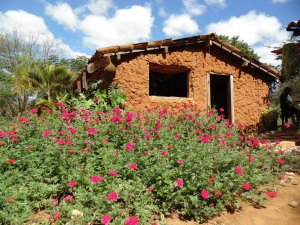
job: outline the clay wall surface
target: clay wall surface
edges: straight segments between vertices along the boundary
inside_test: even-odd
[[[244,126],[254,125],[259,123],[261,114],[265,109],[267,105],[268,88],[266,75],[256,69],[242,67],[243,61],[232,55],[216,47],[207,48],[196,46],[186,46],[172,50],[171,48],[167,54],[162,51],[142,53],[138,53],[129,55],[122,55],[121,60],[115,61],[116,69],[115,75],[104,74],[102,70],[93,75],[93,78],[102,79],[107,83],[112,81],[117,82],[125,93],[127,97],[128,106],[136,110],[144,110],[145,106],[171,106],[175,103],[188,103],[197,104],[201,108],[206,109],[208,104],[207,101],[207,77],[211,73],[223,75],[233,75],[234,101],[234,113],[235,121],[241,122]],[[188,98],[149,96],[149,63],[153,63],[163,65],[172,65],[183,66],[189,69],[189,81],[188,86],[189,94]]]

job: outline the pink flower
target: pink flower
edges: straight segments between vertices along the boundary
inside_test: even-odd
[[[116,192],[110,192],[107,197],[107,200],[110,201],[115,201],[115,203],[118,199],[118,193]]]
[[[116,176],[118,175],[117,171],[113,170],[110,170],[108,173],[109,175]]]
[[[281,155],[284,155],[285,153],[285,151],[281,149],[279,151],[278,149],[278,153]]]
[[[64,200],[65,202],[72,201],[73,197],[72,195],[66,195],[68,196],[64,197]]]
[[[27,149],[32,149],[34,147],[31,145],[24,147]]]
[[[42,134],[44,137],[44,138],[48,139],[50,136],[50,132],[52,131],[48,130],[44,130],[42,133]]]
[[[142,151],[142,154],[147,155],[149,154],[149,150],[146,150]]]
[[[288,123],[285,123],[284,126],[286,128],[290,128],[292,126]]]
[[[167,156],[168,154],[168,152],[164,150],[164,151],[161,152],[162,157],[163,156]]]
[[[69,126],[68,128],[69,130],[72,134],[76,134],[77,132],[77,131],[73,126]]]
[[[130,151],[134,150],[134,148],[136,144],[137,143],[131,142],[130,142],[126,144],[126,150]]]
[[[280,164],[285,164],[285,161],[283,159],[279,158],[277,158],[276,161]]]
[[[208,115],[209,117],[213,115],[215,112],[214,108],[213,110],[212,108],[208,113]]]
[[[26,124],[30,124],[30,121],[28,119],[21,117],[18,119],[18,122]]]
[[[15,163],[17,161],[14,159],[9,159],[8,158],[7,163]]]
[[[238,166],[235,168],[235,173],[241,175],[239,174],[243,174],[244,170],[242,167]]]
[[[224,108],[220,108],[219,111],[223,113],[224,112]]]
[[[76,150],[71,149],[67,151],[69,152],[67,153],[71,153],[72,155],[72,153],[76,153]]]
[[[64,103],[60,101],[59,100],[56,104],[55,102],[55,106],[58,107],[63,107],[64,105]]]
[[[277,197],[278,193],[277,195],[277,192],[273,191],[267,191],[266,194],[268,197],[273,198]]]
[[[14,142],[19,142],[20,139],[15,137],[13,137],[10,139]]]
[[[101,222],[105,225],[108,225],[111,219],[110,215],[107,214],[103,214],[101,218]]]
[[[254,157],[250,155],[248,159],[249,161],[250,162],[254,162],[255,161]]]
[[[138,219],[137,217],[133,216],[130,217],[125,220],[125,225],[138,225],[139,220]]]
[[[54,220],[58,218],[62,215],[62,214],[58,212],[53,214],[53,218]]]
[[[285,175],[280,174],[279,177],[282,181],[286,181],[287,179]]]
[[[88,135],[93,135],[98,132],[96,128],[90,128],[88,131]]]
[[[100,176],[96,176],[94,175],[90,177],[90,181],[93,183],[101,183],[104,179],[104,177]]]
[[[52,203],[55,208],[58,204],[58,199],[52,199]]]
[[[162,126],[161,121],[158,120],[155,125],[156,129],[158,129],[159,130]]]
[[[184,185],[184,181],[182,179],[178,179],[177,181],[176,179],[176,186],[181,187]]]
[[[153,191],[155,189],[152,187],[148,187],[147,190],[149,191]]]
[[[151,139],[152,137],[152,135],[150,134],[145,134],[144,137],[146,139]]]
[[[203,199],[208,199],[210,196],[210,194],[208,190],[205,189],[201,191],[201,195]]]
[[[161,109],[159,113],[159,117],[163,117],[168,111],[168,109],[164,108],[162,109]]]
[[[67,182],[69,186],[69,187],[73,188],[74,187],[79,183],[75,181],[68,180]]]
[[[242,185],[242,187],[245,191],[249,191],[251,188],[250,184],[246,182],[245,181]]]
[[[197,137],[199,138],[197,139],[201,142],[205,143],[209,143],[212,138],[212,136],[208,134],[206,134],[202,136]]]
[[[176,140],[180,138],[180,135],[179,134],[175,134],[174,136],[174,140],[175,138]]]
[[[38,112],[38,109],[36,108],[31,108],[30,112],[33,114]]]
[[[125,119],[128,125],[131,125],[134,115],[132,112],[126,112],[125,115]]]
[[[184,163],[184,160],[183,159],[179,159],[178,161],[177,159],[177,163],[182,164]]]
[[[129,168],[132,170],[136,170],[138,167],[138,165],[134,163],[133,163],[129,165]]]
[[[198,135],[202,133],[203,131],[201,129],[197,129],[196,132]]]
[[[222,191],[218,190],[215,190],[214,193],[216,196],[222,196],[223,195]]]

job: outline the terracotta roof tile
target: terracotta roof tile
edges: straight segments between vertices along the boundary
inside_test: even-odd
[[[193,36],[174,40],[172,39],[168,39],[138,43],[116,46],[112,46],[103,48],[99,48],[96,52],[92,57],[90,61],[92,62],[100,58],[113,54],[130,54],[135,52],[146,51],[150,51],[154,49],[168,47],[182,46],[190,44],[194,44],[206,42],[210,44],[218,46],[231,54],[235,55],[242,58],[249,63],[259,69],[276,78],[280,77],[280,72],[274,68],[260,62],[254,59],[247,56],[241,51],[233,46],[222,41],[213,33],[210,34]]]

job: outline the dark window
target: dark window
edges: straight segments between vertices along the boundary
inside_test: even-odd
[[[154,65],[150,65],[149,72],[149,95],[152,96],[176,97],[188,97],[188,69],[184,67],[170,66]]]

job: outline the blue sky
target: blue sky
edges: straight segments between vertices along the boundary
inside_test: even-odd
[[[73,57],[81,54],[92,55],[98,48],[112,45],[116,45],[169,38],[173,39],[201,34],[205,34],[213,32],[230,36],[238,35],[252,46],[261,57],[261,61],[275,65],[279,63],[270,52],[270,46],[278,46],[289,38],[289,33],[285,31],[285,27],[289,22],[300,19],[300,0],[169,0],[154,0],[150,1],[134,0],[42,0],[0,0],[0,30],[5,31],[17,28],[26,34],[37,34],[41,37],[48,37],[64,50],[65,57]]]

